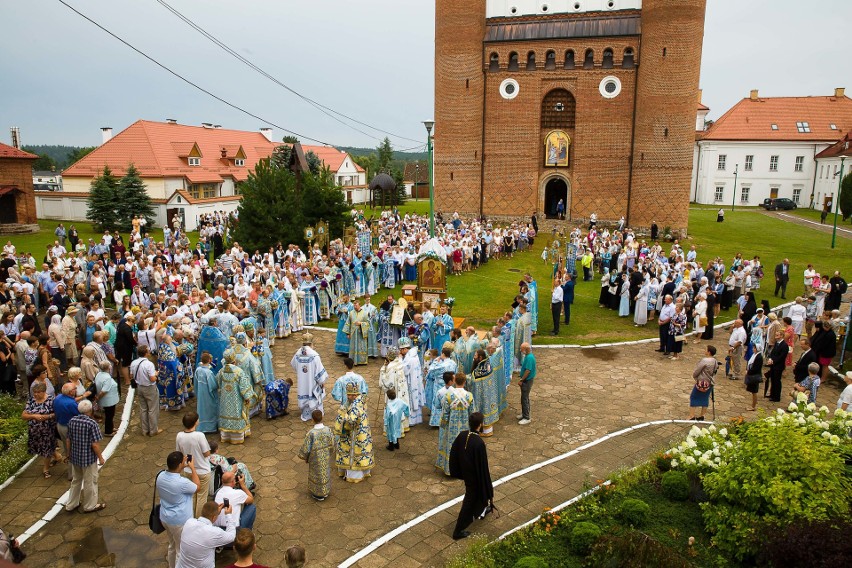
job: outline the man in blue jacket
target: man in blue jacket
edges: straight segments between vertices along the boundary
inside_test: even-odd
[[[570,315],[571,305],[574,300],[574,290],[575,284],[571,274],[566,274],[565,281],[562,286],[563,290],[563,299],[564,321],[566,325],[570,324]]]

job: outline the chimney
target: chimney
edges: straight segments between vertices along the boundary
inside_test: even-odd
[[[201,125],[204,129],[205,128],[209,129],[213,127],[212,123],[208,123],[204,122],[206,123],[201,123]]]
[[[11,130],[11,145],[17,149],[21,149],[22,143],[21,145],[20,128],[13,125],[10,130]]]
[[[177,120],[172,118],[167,118],[166,121],[167,124],[177,124]]]
[[[102,144],[103,144],[109,141],[112,137],[112,127],[103,127],[101,128],[102,134]]]
[[[835,88],[835,95],[833,95],[837,98],[843,98],[845,95],[845,88]]]
[[[754,89],[750,91],[750,100],[754,101],[758,101],[759,99],[759,91],[756,89]]]
[[[227,149],[224,147],[222,147],[221,150],[221,158],[227,158]]]
[[[261,134],[262,134],[266,137],[269,142],[273,142],[272,133],[272,128],[264,127],[259,129]]]

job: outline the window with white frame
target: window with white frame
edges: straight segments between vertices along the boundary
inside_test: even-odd
[[[823,178],[824,170],[825,165],[821,165],[820,167],[820,171],[819,178],[821,179]]]
[[[805,156],[797,156],[795,160],[795,166],[794,171],[797,172],[802,172],[803,170]]]
[[[724,199],[724,186],[716,186],[715,190],[714,199],[715,202],[722,202]]]
[[[751,171],[753,170],[753,166],[754,156],[752,155],[746,155],[745,158],[744,170],[747,171]]]
[[[797,130],[800,133],[810,133],[811,131],[810,127],[808,122],[796,122]]]
[[[778,170],[779,157],[778,155],[774,155],[770,157],[770,161],[769,170],[771,172],[777,172]]]
[[[793,202],[797,204],[797,206],[800,202],[802,188],[798,187],[794,187],[793,189],[792,198]]]
[[[245,160],[243,159],[235,159],[234,162],[235,162],[235,166],[241,167],[245,165]]]
[[[188,165],[191,166],[200,166],[200,158],[196,157],[189,157],[188,160]]]
[[[741,203],[746,204],[748,203],[749,199],[750,187],[748,186],[742,186],[741,188],[740,199]]]
[[[718,161],[717,170],[720,171],[724,171],[726,168],[726,160],[727,156],[725,155],[719,155],[718,157]]]

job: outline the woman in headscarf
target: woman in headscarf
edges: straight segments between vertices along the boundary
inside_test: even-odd
[[[45,383],[41,382],[34,382],[32,390],[32,396],[28,401],[21,418],[28,421],[28,453],[43,457],[43,478],[51,478],[50,468],[57,463],[61,457],[56,450],[56,417],[53,405],[54,397],[48,394]],[[37,366],[40,375],[46,376],[47,370],[42,367]]]
[[[54,314],[51,318],[50,324],[48,328],[48,340],[47,344],[53,359],[59,360],[60,364],[60,370],[67,370],[67,362],[65,354],[65,344],[66,342],[62,326],[62,317],[58,314]]]

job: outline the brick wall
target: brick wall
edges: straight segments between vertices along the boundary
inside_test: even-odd
[[[32,178],[32,167],[33,159],[3,158],[0,162],[0,185],[13,185],[19,188],[21,192],[15,192],[15,200],[18,224],[31,224],[36,223],[37,219]]]

